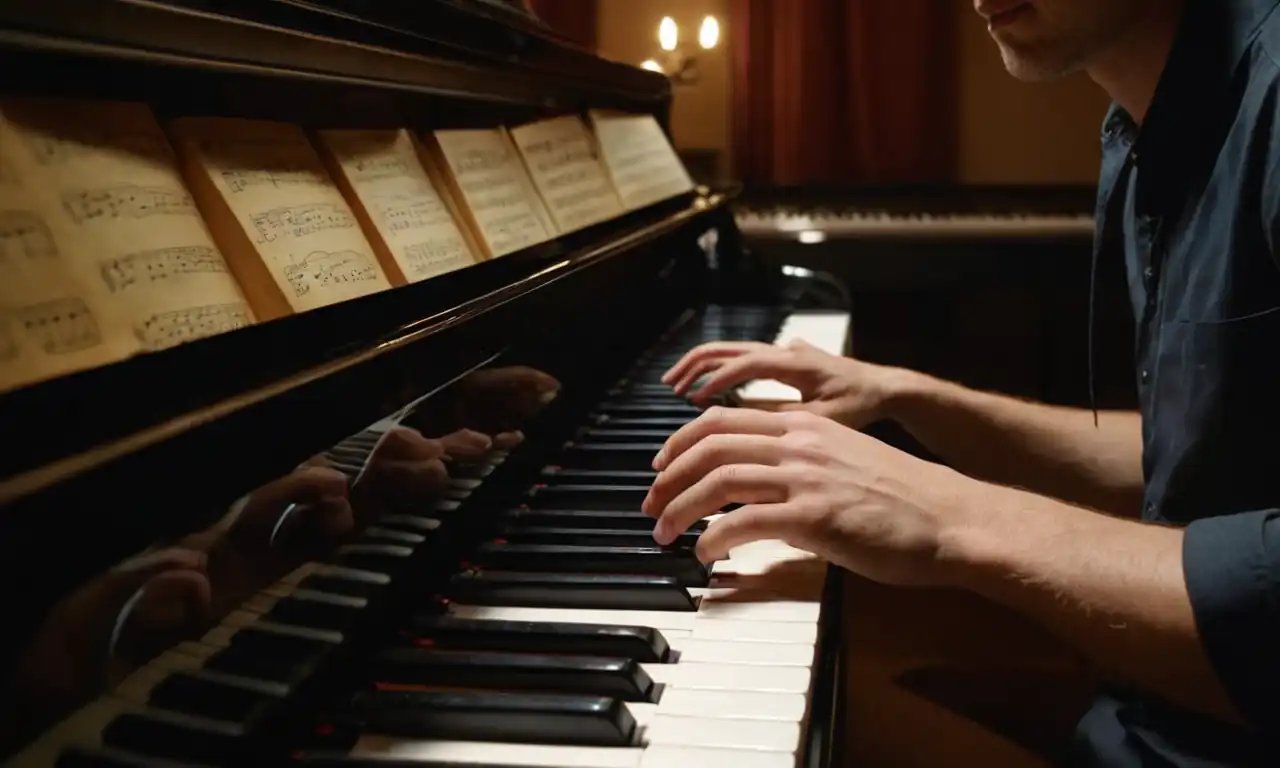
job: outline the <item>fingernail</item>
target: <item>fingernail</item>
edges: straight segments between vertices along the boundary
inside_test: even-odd
[[[642,501],[641,507],[641,511],[646,514],[650,514],[651,498],[651,492],[646,494],[645,498]]]
[[[652,468],[656,471],[661,471],[665,465],[665,448],[660,450],[655,456],[652,462]]]

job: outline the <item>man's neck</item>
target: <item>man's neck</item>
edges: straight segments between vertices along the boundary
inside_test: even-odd
[[[1092,63],[1087,67],[1088,75],[1112,97],[1140,125],[1144,120],[1172,49],[1186,0],[1161,0],[1148,4],[1148,11],[1130,25],[1130,29]]]

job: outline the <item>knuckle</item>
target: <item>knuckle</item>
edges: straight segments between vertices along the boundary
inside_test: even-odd
[[[735,487],[741,480],[742,475],[740,466],[735,465],[721,465],[712,470],[709,474],[708,478],[713,486],[718,487]]]

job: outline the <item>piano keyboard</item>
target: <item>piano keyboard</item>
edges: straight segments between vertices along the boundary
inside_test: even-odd
[[[917,213],[913,214],[892,214],[882,211],[850,211],[805,213],[765,211],[742,211],[736,214],[737,225],[744,236],[794,239],[807,243],[816,243],[828,238],[899,239],[938,239],[1039,238],[1092,237],[1094,232],[1093,215],[1006,214],[1002,215]]]
[[[469,497],[499,478],[513,456],[502,452],[454,467],[451,490],[430,509],[385,516],[325,560],[308,563],[245,602],[205,635],[167,651],[53,729],[7,764],[24,768],[94,766],[200,766],[287,764],[302,766],[536,766],[571,768],[794,768],[802,757],[822,610],[826,564],[779,541],[762,541],[736,548],[726,559],[704,567],[692,554],[697,537],[715,519],[698,524],[670,548],[657,547],[639,504],[653,478],[651,458],[667,437],[699,412],[659,383],[662,373],[690,347],[712,339],[807,340],[837,353],[843,349],[848,315],[798,314],[779,321],[765,309],[712,307],[664,339],[603,397],[536,477],[495,510],[492,493],[473,506]],[[475,525],[484,520],[484,534],[458,567],[431,581],[456,546],[454,533]],[[345,464],[356,477],[366,458],[353,454]],[[377,438],[366,433],[354,443],[371,445]]]

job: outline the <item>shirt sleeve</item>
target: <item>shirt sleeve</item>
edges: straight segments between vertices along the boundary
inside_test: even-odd
[[[1280,727],[1280,510],[1268,510],[1197,520],[1186,529],[1183,546],[1183,562],[1186,585],[1203,647],[1229,695],[1242,714],[1264,733]]]

